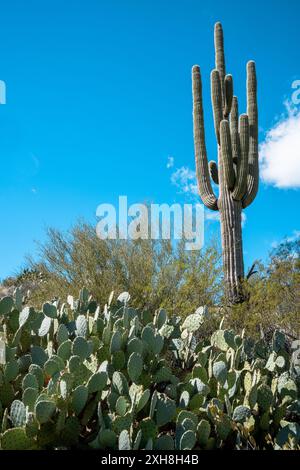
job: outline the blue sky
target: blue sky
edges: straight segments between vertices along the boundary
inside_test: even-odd
[[[228,72],[233,74],[241,112],[245,111],[245,66],[248,59],[256,60],[259,88],[259,110],[260,140],[264,143],[265,167],[258,197],[247,210],[244,231],[244,247],[247,266],[256,258],[264,258],[272,245],[285,236],[292,237],[299,229],[300,179],[299,175],[300,147],[296,150],[300,132],[299,105],[287,113],[284,102],[292,100],[292,82],[300,79],[299,28],[300,5],[298,0],[237,2],[216,0],[212,3],[193,0],[112,0],[12,1],[1,4],[0,53],[0,79],[6,82],[6,105],[0,105],[0,150],[1,160],[0,183],[1,219],[0,244],[0,278],[10,275],[23,263],[24,255],[35,251],[34,240],[43,240],[46,225],[66,229],[81,216],[96,223],[95,212],[99,203],[116,203],[119,195],[128,195],[130,203],[148,200],[159,203],[186,202],[192,196],[180,188],[180,178],[175,185],[173,173],[193,175],[194,161],[192,129],[191,66],[197,62],[202,69],[207,143],[210,159],[214,159],[216,151],[211,112],[209,74],[214,65],[213,26],[217,20],[223,23]],[[207,240],[220,229],[218,221],[208,221],[205,234]],[[169,156],[174,157],[174,166],[166,168]]]

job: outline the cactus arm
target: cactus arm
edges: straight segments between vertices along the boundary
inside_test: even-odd
[[[225,183],[230,191],[234,187],[235,181],[235,174],[233,164],[231,143],[230,130],[228,121],[224,119],[221,121],[220,130],[220,136],[221,148],[220,157],[222,161],[222,165]]]
[[[214,69],[211,73],[211,94],[213,111],[214,121],[215,132],[218,144],[220,144],[220,124],[223,118],[222,101],[222,97],[221,84],[220,75],[218,70]]]
[[[239,131],[240,141],[240,158],[238,159],[237,172],[237,177],[236,184],[234,190],[232,194],[233,199],[237,200],[241,200],[245,192],[247,184],[248,168],[249,139],[249,129],[248,116],[245,114],[241,114],[239,121],[239,125],[240,133]]]
[[[238,165],[238,160],[240,153],[239,131],[238,130],[238,100],[236,96],[233,96],[232,103],[230,118],[231,144],[232,142],[232,152],[233,162]]]
[[[196,165],[196,171],[199,193],[204,204],[209,208],[213,210],[218,210],[217,199],[212,189],[209,172],[205,141],[204,121],[202,99],[202,87],[200,70],[199,66],[194,66],[192,70],[193,96],[193,112],[194,134],[194,141]]]
[[[209,169],[210,175],[214,183],[218,185],[219,183],[219,179],[217,163],[214,161],[210,161],[209,164]]]
[[[220,76],[221,87],[222,99],[222,104],[224,107],[225,103],[224,81],[226,72],[225,69],[225,61],[224,46],[223,31],[222,26],[220,22],[215,24],[214,34],[215,52],[215,64],[216,68],[219,72]]]
[[[233,80],[232,75],[227,74],[225,78],[224,86],[225,96],[225,100],[224,117],[227,119],[231,111],[233,96]]]
[[[230,118],[230,127],[231,133],[234,132],[238,132],[238,100],[237,96],[233,96],[232,100],[232,104]]]
[[[249,61],[247,65],[247,112],[249,120],[249,171],[247,185],[247,189],[242,201],[243,209],[249,206],[256,196],[258,190],[259,176],[258,153],[258,121],[257,98],[257,87],[255,65],[254,61]]]

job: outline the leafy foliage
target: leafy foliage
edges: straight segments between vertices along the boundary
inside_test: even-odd
[[[235,329],[246,328],[249,333],[257,336],[263,333],[267,339],[271,337],[275,329],[280,328],[284,330],[289,338],[295,339],[300,337],[300,237],[294,241],[284,241],[273,249],[268,264],[258,266],[258,273],[250,279],[247,287],[249,292],[249,300],[240,305],[226,309],[227,313],[228,324]]]
[[[48,229],[46,242],[39,245],[40,258],[36,261],[29,260],[30,280],[36,272],[36,283],[31,290],[30,302],[39,305],[44,302],[44,298],[53,299],[57,296],[66,300],[68,294],[76,296],[82,285],[86,286],[100,305],[104,305],[111,291],[121,292],[130,291],[134,307],[153,310],[164,307],[171,313],[179,311],[185,316],[200,305],[214,305],[221,295],[221,277],[220,254],[213,244],[204,251],[185,251],[183,240],[174,245],[168,240],[99,240],[93,225],[79,221],[75,226],[65,233],[52,229]],[[24,276],[20,274],[20,284],[24,283]]]

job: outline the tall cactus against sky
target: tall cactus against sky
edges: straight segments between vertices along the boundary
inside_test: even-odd
[[[195,65],[192,70],[193,90],[193,105],[194,139],[196,166],[196,172],[200,196],[205,206],[211,209],[220,211],[223,266],[228,298],[230,302],[237,303],[244,300],[243,289],[244,268],[242,244],[242,232],[241,221],[242,209],[246,208],[254,199],[258,190],[258,115],[257,108],[255,63],[251,61],[247,63],[247,114],[238,115],[238,102],[237,97],[233,95],[233,81],[231,75],[226,75],[225,66],[223,31],[220,23],[215,24],[215,68],[211,73],[211,94],[215,128],[218,150],[218,164],[213,161],[208,162],[206,149],[203,112],[201,75],[199,66]],[[219,197],[215,195],[211,182],[210,176],[214,183],[219,185]]]

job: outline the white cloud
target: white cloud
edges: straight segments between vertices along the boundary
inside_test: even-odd
[[[180,192],[186,193],[194,196],[198,195],[198,191],[195,171],[191,170],[191,169],[187,167],[183,167],[176,169],[176,170],[171,176],[171,182],[176,186],[179,188]]]
[[[266,134],[265,140],[260,144],[260,171],[262,180],[267,183],[279,188],[300,188],[300,110],[285,102],[286,112]]]
[[[173,167],[174,165],[174,157],[172,156],[168,156],[167,164],[166,166],[168,169]]]

